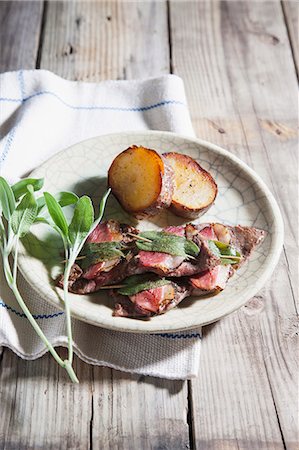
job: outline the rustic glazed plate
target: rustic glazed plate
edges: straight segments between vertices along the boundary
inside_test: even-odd
[[[174,151],[189,155],[194,158],[213,175],[218,185],[219,193],[214,205],[199,221],[204,222],[217,221],[232,225],[238,224],[257,227],[267,231],[267,237],[248,263],[234,275],[223,292],[216,296],[208,298],[191,297],[182,301],[179,306],[163,315],[154,317],[147,321],[112,316],[113,301],[106,291],[85,296],[70,294],[71,309],[74,317],[100,327],[129,332],[166,332],[190,329],[216,321],[238,309],[258,292],[272,273],[280,255],[283,242],[283,222],[277,203],[264,183],[253,170],[232,154],[217,146],[199,139],[193,139],[166,132],[148,131],[146,132],[129,132],[102,136],[79,143],[55,155],[31,173],[31,177],[45,177],[44,190],[53,193],[66,190],[75,192],[79,195],[88,194],[97,206],[107,186],[107,171],[114,157],[123,150],[134,144],[152,148],[160,152]],[[33,233],[25,240],[20,252],[19,263],[20,270],[29,283],[46,300],[59,308],[63,308],[62,291],[54,286],[53,279],[61,270],[61,239],[45,225],[37,225],[31,228]],[[144,230],[154,229],[168,225],[185,223],[168,211],[157,218],[139,222],[138,227]],[[123,211],[111,194],[105,214],[105,219],[111,218],[136,225],[133,219]]]

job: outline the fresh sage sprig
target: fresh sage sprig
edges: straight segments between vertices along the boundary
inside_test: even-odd
[[[95,228],[102,218],[105,206],[110,190],[106,192],[101,202],[98,217],[94,222],[94,210],[90,199],[86,196],[79,198],[71,192],[64,192],[57,194],[56,198],[48,193],[36,200],[34,191],[39,191],[43,186],[43,179],[28,178],[10,186],[4,178],[0,176],[0,250],[3,262],[4,273],[7,284],[12,291],[20,307],[35,331],[59,365],[66,369],[73,382],[79,382],[72,366],[73,355],[70,310],[67,294],[68,290],[68,283],[71,267],[82,247],[89,233]],[[37,222],[43,222],[49,224],[61,235],[67,257],[64,275],[64,297],[68,338],[68,360],[62,360],[33,317],[21,295],[17,283],[17,267],[19,244],[20,240],[29,232],[32,225]],[[69,225],[61,207],[72,204],[76,204],[72,220]],[[45,209],[46,205],[53,223],[49,221]],[[8,259],[12,257],[12,265]]]
[[[145,290],[153,289],[159,287],[170,284],[170,281],[164,278],[160,278],[153,276],[152,277],[148,275],[134,275],[127,278],[122,282],[124,286],[116,290],[120,294],[129,296],[134,295]]]
[[[100,262],[107,261],[111,260],[116,258],[125,257],[124,252],[123,254],[124,246],[121,242],[103,242],[99,243],[85,243],[82,249],[81,253],[83,260],[80,265],[83,269]]]
[[[20,239],[26,235],[37,218],[38,210],[38,205],[33,192],[41,189],[43,185],[43,180],[30,178],[22,180],[11,187],[4,178],[0,176],[0,247],[3,264],[4,273],[7,284],[12,291],[20,307],[35,331],[47,348],[58,364],[66,368],[65,360],[63,361],[45,335],[32,315],[21,295],[17,283],[17,267],[19,243]],[[68,368],[68,371],[72,380],[77,382],[77,378],[74,372]],[[13,263],[12,268],[8,257],[12,257]]]
[[[67,330],[68,340],[68,359],[64,361],[65,367],[73,381],[78,381],[72,368],[73,354],[73,348],[71,320],[70,306],[68,296],[68,285],[71,269],[77,258],[88,236],[100,222],[103,216],[105,206],[110,192],[110,188],[104,195],[100,204],[98,217],[94,221],[94,209],[91,201],[88,196],[84,196],[80,197],[75,206],[73,216],[69,224],[61,206],[54,196],[47,192],[44,193],[45,202],[49,213],[53,221],[52,227],[60,234],[63,242],[65,254],[65,262],[63,280],[63,288]]]
[[[208,243],[210,249],[213,253],[213,254],[221,259],[221,264],[223,265],[234,264],[238,264],[242,258],[240,253],[233,247],[228,244],[225,244],[219,241],[215,240],[209,240]]]
[[[137,237],[139,236],[143,239],[136,240],[136,245],[140,250],[157,252],[166,253],[176,256],[181,256],[185,258],[198,256],[200,250],[198,246],[193,242],[189,240],[184,237],[174,235],[166,232],[154,231],[141,232]]]

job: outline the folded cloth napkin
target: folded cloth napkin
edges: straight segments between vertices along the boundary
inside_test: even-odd
[[[107,81],[99,83],[90,83],[67,81],[50,72],[42,70],[27,70],[0,74],[0,173],[12,183],[24,176],[55,153],[78,142],[98,135],[121,131],[153,129],[171,131],[190,136],[194,135],[186,102],[183,83],[179,76],[169,75],[144,80],[122,81]],[[73,336],[75,353],[83,360],[90,364],[101,365],[129,372],[172,379],[188,379],[197,375],[199,362],[201,329],[186,332],[151,334],[142,334],[119,332],[104,329],[73,319]],[[36,359],[47,351],[43,343],[37,336],[5,283],[3,273],[0,267],[0,346],[7,346],[23,359]],[[54,346],[67,346],[64,313],[43,300],[20,275],[19,280],[20,290],[30,310],[49,339]]]

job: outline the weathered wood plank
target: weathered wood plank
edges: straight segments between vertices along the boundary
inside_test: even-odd
[[[5,420],[0,435],[8,447],[12,444],[14,448],[58,448],[95,449],[110,448],[116,449],[189,448],[189,434],[187,420],[187,383],[159,380],[134,376],[103,368],[91,368],[75,357],[75,363],[81,383],[75,387],[66,381],[65,376],[48,355],[34,362],[22,362],[9,352],[5,352],[3,380],[11,380],[7,389],[0,394],[0,401],[7,396]],[[162,2],[133,3],[129,2],[48,2],[40,58],[40,68],[51,70],[62,76],[72,79],[96,81],[109,78],[131,78],[161,74],[169,71],[169,58],[166,3]],[[32,416],[30,422],[28,415],[32,408]]]
[[[31,69],[35,67],[42,19],[43,7],[43,1],[21,1],[0,1],[0,40],[1,44],[0,61],[0,72],[12,70],[25,69]]]
[[[295,72],[280,3],[276,2],[182,2],[170,1],[170,12],[173,71],[184,78],[193,121],[198,136],[226,147],[250,164],[263,178],[277,198],[285,218],[286,233],[285,252],[272,279],[258,296],[236,314],[205,330],[200,373],[197,380],[192,381],[193,424],[195,447],[199,449],[272,449],[295,448],[297,437],[296,425],[297,373],[295,332],[296,314],[293,293],[296,289],[296,276],[297,266],[294,245],[297,227],[295,198],[292,194],[297,177],[296,138],[297,109],[296,100],[297,90]]]
[[[104,79],[126,79],[147,77],[153,75],[157,76],[169,71],[169,56],[167,22],[166,6],[165,2],[117,2],[102,1],[98,2],[48,2],[47,15],[41,60],[41,68],[49,68],[59,75],[76,80],[97,81]]]
[[[58,366],[49,355],[35,361],[24,361],[20,359],[10,351],[6,350],[3,357],[0,374],[0,398],[1,410],[0,433],[0,450],[26,450],[40,448],[50,450],[63,449],[89,449],[90,424],[92,409],[92,396],[91,392],[92,368],[75,357],[74,366],[80,381],[80,385],[74,385],[69,381],[65,371]]]
[[[299,5],[298,1],[294,0],[287,0],[282,2],[282,7],[284,12],[286,23],[293,52],[294,62],[296,66],[297,75],[299,78],[299,44],[298,40],[299,36],[298,30],[299,18]]]
[[[146,449],[164,449],[179,450],[189,448],[189,442],[187,418],[187,383],[163,380],[150,377],[142,377],[109,370],[96,368],[94,372],[94,408],[92,434],[93,448],[115,450],[121,449],[125,450]]]

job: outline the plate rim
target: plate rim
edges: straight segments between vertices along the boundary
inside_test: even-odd
[[[30,172],[29,177],[34,177],[34,173],[43,168],[43,166],[54,160],[60,155],[73,148],[81,144],[98,139],[117,137],[130,134],[131,135],[145,134],[150,135],[171,136],[194,143],[225,157],[232,161],[246,172],[261,189],[270,204],[273,215],[275,225],[272,242],[270,260],[263,273],[251,288],[247,288],[248,294],[247,299],[243,301],[242,305],[237,305],[229,312],[223,313],[220,317],[194,325],[160,329],[159,325],[150,330],[140,329],[137,324],[132,319],[132,327],[128,329],[127,327],[115,326],[106,323],[102,324],[82,316],[73,311],[72,305],[70,305],[72,318],[88,323],[95,326],[115,331],[133,333],[150,334],[176,332],[192,330],[209,324],[214,323],[235,312],[243,306],[255,295],[256,295],[269,279],[273,273],[279,261],[283,246],[284,240],[284,224],[281,212],[277,202],[271,191],[261,177],[246,163],[229,151],[218,145],[197,137],[167,131],[157,130],[134,130],[103,134],[86,139],[73,144],[57,152]],[[22,275],[34,291],[40,294],[39,288],[31,282],[30,278],[22,264],[22,257],[21,255],[17,266]],[[41,298],[62,311],[64,309],[60,302],[51,301],[47,296]],[[20,247],[24,249],[23,243],[20,243]]]

